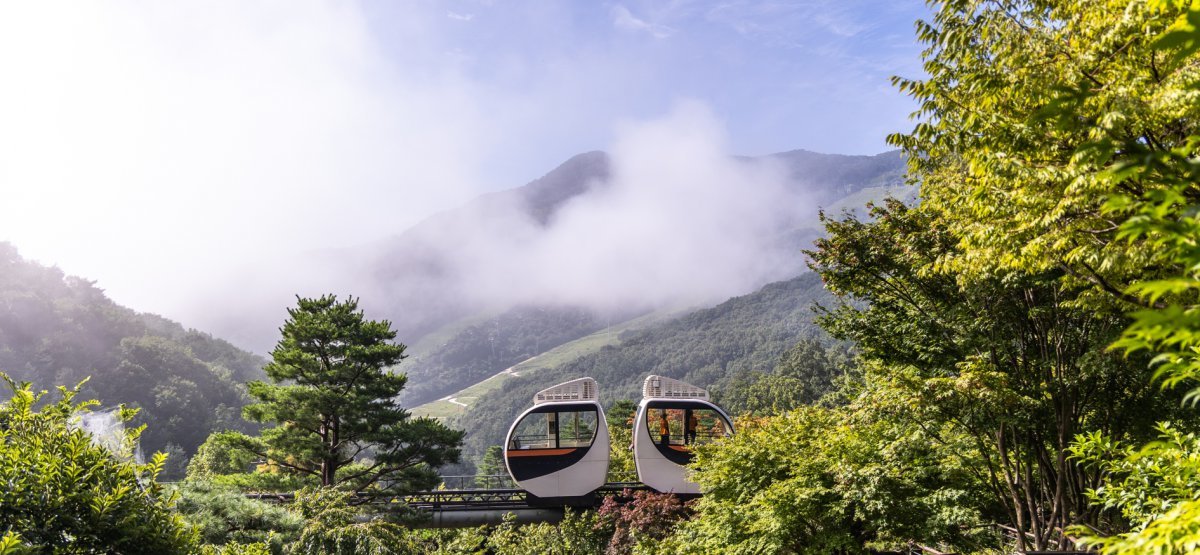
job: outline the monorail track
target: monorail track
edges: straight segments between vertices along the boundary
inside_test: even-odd
[[[590,495],[566,499],[539,499],[520,489],[443,489],[399,495],[382,495],[362,494],[357,497],[358,502],[371,506],[380,513],[414,510],[429,516],[427,520],[418,520],[414,525],[436,528],[458,528],[500,523],[506,514],[513,514],[519,523],[554,522],[561,520],[566,509],[583,509],[599,507],[606,498],[613,498],[618,502],[628,501],[627,492],[651,490],[639,482],[612,482],[605,484]],[[290,493],[247,493],[245,497],[269,502],[290,503],[295,495]]]

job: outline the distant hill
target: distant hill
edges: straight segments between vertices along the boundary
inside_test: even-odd
[[[45,390],[58,385],[73,386],[90,377],[83,394],[101,401],[105,407],[122,403],[141,409],[133,424],[149,423],[140,444],[147,453],[162,450],[172,443],[190,455],[214,429],[246,429],[240,413],[246,401],[244,382],[262,378],[263,359],[221,340],[153,314],[139,313],[118,305],[86,279],[65,275],[58,269],[23,260],[14,246],[0,241],[0,369],[18,381],[28,381]]]
[[[901,151],[895,150],[871,156],[826,154],[802,150],[794,150],[770,155],[766,157],[782,162],[788,170],[794,187],[818,193],[817,200],[822,207],[827,207],[845,197],[867,188],[904,184],[905,161]]]

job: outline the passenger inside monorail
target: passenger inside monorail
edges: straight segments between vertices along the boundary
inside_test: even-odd
[[[728,435],[724,421],[715,410],[704,408],[649,408],[646,422],[652,437],[658,438],[661,445],[685,447],[689,445],[708,443]]]

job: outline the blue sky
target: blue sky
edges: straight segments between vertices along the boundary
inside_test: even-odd
[[[579,152],[615,148],[641,126],[670,129],[717,129],[700,151],[756,155],[801,148],[820,152],[870,154],[885,151],[885,134],[908,129],[912,102],[889,86],[890,75],[916,76],[921,64],[912,24],[928,10],[918,1],[730,1],[368,0],[363,2],[187,0],[169,2],[30,0],[0,3],[0,165],[0,241],[11,241],[25,256],[99,282],[117,302],[185,320],[231,288],[272,288],[294,292],[320,269],[297,270],[312,251],[370,244],[485,192],[523,185]]]
[[[456,73],[468,81],[484,84],[496,97],[484,100],[492,113],[512,111],[512,133],[526,147],[505,152],[493,163],[496,173],[517,184],[576,152],[602,148],[610,141],[614,123],[624,119],[645,119],[664,114],[680,97],[703,101],[725,122],[732,147],[740,154],[762,154],[798,148],[834,153],[873,154],[887,149],[884,139],[887,133],[907,129],[912,103],[889,84],[891,75],[919,76],[919,48],[914,39],[913,22],[929,13],[922,1],[694,1],[572,2],[462,0],[429,4],[427,13],[385,1],[365,4],[372,29],[389,55],[427,71]],[[428,29],[427,42],[416,49],[403,33],[394,33],[397,21],[420,17]]]

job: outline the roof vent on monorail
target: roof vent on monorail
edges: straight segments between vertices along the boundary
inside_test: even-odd
[[[597,401],[597,383],[593,378],[585,377],[556,385],[538,392],[534,397],[534,405],[550,402],[569,401]]]
[[[685,399],[696,399],[707,400],[709,396],[707,390],[681,381],[659,376],[652,375],[645,380],[643,386],[643,398]]]

